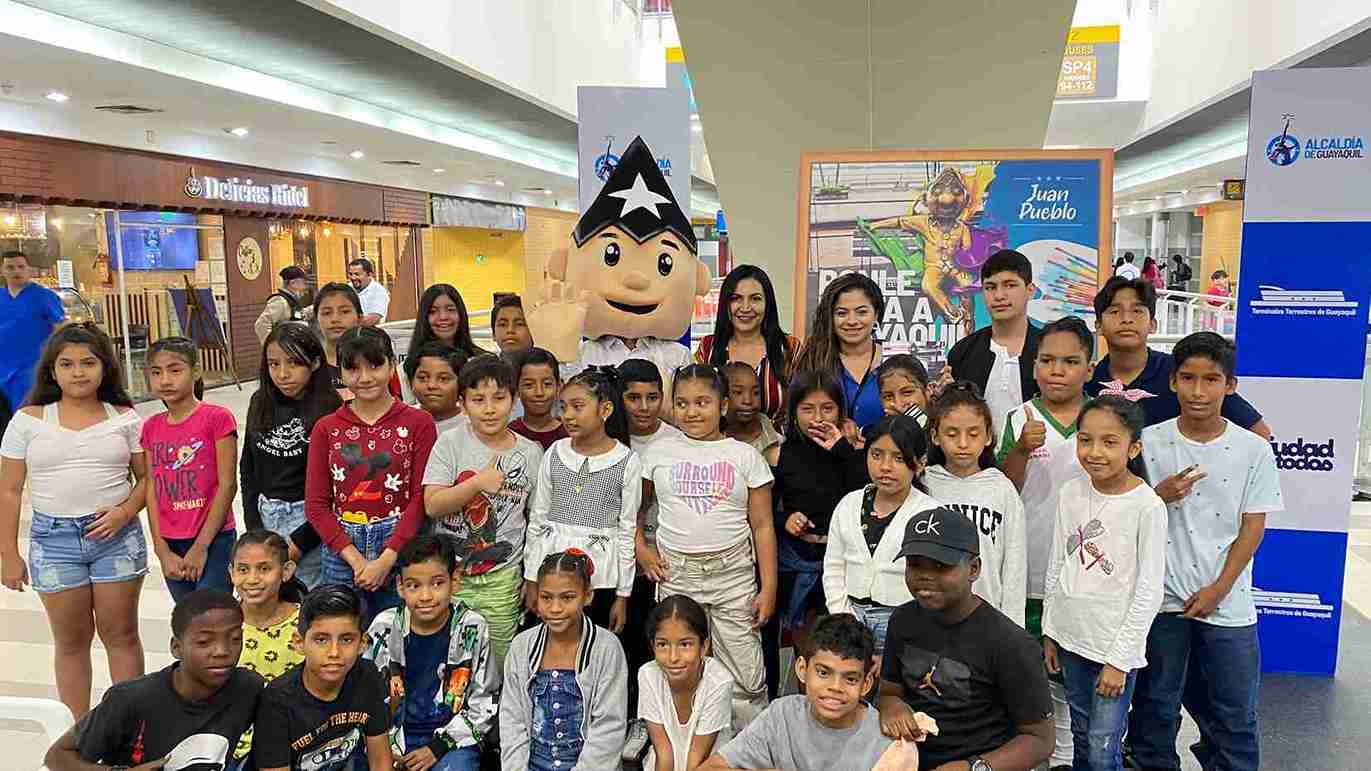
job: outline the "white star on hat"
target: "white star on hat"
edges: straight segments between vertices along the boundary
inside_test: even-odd
[[[637,209],[651,210],[654,216],[661,220],[661,215],[658,205],[671,202],[668,198],[655,193],[649,190],[641,173],[636,176],[632,187],[608,194],[611,197],[619,198],[625,201],[619,217],[625,217]]]

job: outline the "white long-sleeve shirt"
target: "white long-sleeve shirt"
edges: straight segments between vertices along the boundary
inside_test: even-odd
[[[1122,494],[1108,495],[1096,491],[1088,478],[1068,481],[1061,491],[1047,574],[1042,633],[1077,655],[1127,672],[1146,666],[1146,637],[1162,602],[1167,536],[1167,514],[1165,504],[1146,483]]]
[[[867,488],[851,491],[841,499],[833,513],[823,564],[823,583],[826,605],[830,613],[848,613],[852,610],[849,597],[866,598],[887,606],[898,606],[913,600],[905,581],[905,563],[897,558],[908,521],[916,514],[940,506],[938,501],[917,489],[911,487],[908,497],[894,513],[874,553],[869,549],[861,528],[862,502]]]
[[[1004,474],[994,468],[984,469],[969,477],[958,477],[937,464],[927,469],[923,480],[931,495],[945,506],[963,514],[978,528],[982,572],[971,588],[975,593],[1023,628],[1025,622],[1027,574],[1026,520],[1022,501],[1017,490]]]
[[[642,495],[642,465],[639,456],[620,442],[609,452],[594,456],[585,456],[573,449],[569,437],[554,443],[543,456],[531,505],[525,550],[524,575],[527,580],[536,580],[539,567],[547,555],[575,547],[589,554],[594,566],[592,589],[613,588],[618,596],[626,597],[631,594],[636,571],[634,547],[637,515]]]

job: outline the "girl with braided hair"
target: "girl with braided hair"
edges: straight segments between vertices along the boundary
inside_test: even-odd
[[[593,621],[619,634],[627,622],[627,599],[631,595],[635,574],[634,540],[642,487],[642,468],[639,456],[630,449],[627,421],[618,374],[613,367],[590,367],[568,380],[559,395],[561,419],[569,437],[554,442],[543,457],[530,508],[525,557],[525,581],[532,583],[545,556],[574,548],[587,553],[600,568],[592,578],[593,599],[587,611]],[[532,596],[533,588],[528,586],[526,596]]]

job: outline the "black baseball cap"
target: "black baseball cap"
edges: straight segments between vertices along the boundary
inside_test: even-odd
[[[298,279],[308,279],[308,274],[301,268],[293,264],[282,269],[279,274],[283,282],[287,282]]]
[[[979,556],[979,538],[976,528],[965,515],[945,507],[937,507],[916,514],[907,524],[901,548],[895,559],[917,556],[925,557],[947,565],[956,565],[969,556]]]

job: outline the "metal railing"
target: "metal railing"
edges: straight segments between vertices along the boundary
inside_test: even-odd
[[[1157,332],[1149,337],[1149,342],[1174,342],[1191,333],[1201,331],[1213,331],[1231,339],[1235,332],[1236,298],[1162,289],[1158,293],[1156,314]]]

